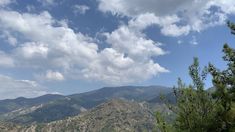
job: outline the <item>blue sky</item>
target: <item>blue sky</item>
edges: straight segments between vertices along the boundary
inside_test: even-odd
[[[188,75],[188,67],[192,62],[194,57],[198,57],[202,66],[207,65],[209,61],[222,69],[226,67],[222,59],[222,47],[225,42],[229,43],[233,47],[234,38],[226,26],[226,20],[235,21],[235,2],[231,0],[127,0],[30,0],[0,0],[0,84],[0,99],[13,98],[22,96],[27,97],[33,97],[51,93],[70,94],[88,91],[107,86],[136,85],[154,85],[173,86],[176,82],[179,76],[187,83],[191,81]],[[210,78],[206,82],[207,87],[211,86]]]

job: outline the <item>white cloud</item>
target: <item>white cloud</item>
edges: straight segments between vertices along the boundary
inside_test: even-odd
[[[161,27],[161,33],[168,36],[174,36],[187,35],[191,29],[190,30],[190,26],[186,25],[187,26],[178,26],[174,23],[176,23],[180,21],[180,19],[179,17],[175,15],[161,17],[154,15],[156,14],[150,13],[144,13],[146,14],[141,14],[137,16],[132,18],[129,22],[129,27],[134,28],[140,30],[142,30],[151,25],[159,25],[157,26]]]
[[[217,6],[221,8],[221,10],[227,14],[235,14],[235,7],[234,9],[235,5],[235,1],[233,0],[211,0],[210,3],[211,6]]]
[[[148,79],[160,73],[169,72],[151,59],[155,57],[166,53],[160,48],[160,44],[149,39],[141,32],[144,29],[152,24],[144,24],[140,27],[135,26],[138,18],[129,23],[131,24],[121,26],[111,33],[106,33],[107,42],[112,47],[98,50],[98,46],[93,39],[88,36],[78,32],[77,33],[72,29],[64,22],[55,20],[48,12],[43,12],[39,14],[21,13],[13,11],[0,10],[0,14],[4,17],[0,17],[0,29],[10,31],[20,34],[26,41],[17,45],[15,48],[14,46],[10,55],[14,57],[15,65],[22,68],[35,68],[39,73],[35,73],[38,74],[45,73],[45,71],[52,70],[43,76],[44,78],[61,80],[69,78],[101,81],[108,84],[124,84],[132,82],[141,81]],[[173,21],[170,18],[169,21]]]
[[[99,60],[93,62],[92,61],[90,66],[83,70],[82,69],[82,73],[85,79],[103,81],[109,84],[120,85],[120,81],[122,85],[123,84],[127,84],[131,82],[136,82],[145,80],[150,78],[160,73],[167,72],[169,72],[167,70],[151,60],[140,61],[136,60],[133,59],[129,57],[125,57],[124,54],[120,53],[115,50],[111,48],[107,48],[101,52]]]
[[[190,44],[194,45],[198,45],[197,38],[194,36],[192,36],[192,38],[190,42]]]
[[[17,39],[14,37],[10,35],[7,37],[7,39],[8,43],[13,46],[16,46],[17,43]]]
[[[73,8],[74,13],[77,14],[84,14],[89,10],[91,10],[89,9],[91,8],[86,5],[74,5]]]
[[[140,0],[97,0],[99,3],[99,9],[103,12],[110,12],[115,15],[127,16],[131,18],[131,19],[147,13],[147,14],[151,13],[159,19],[171,16],[177,16],[178,20],[169,24],[163,25],[160,23],[152,23],[159,25],[163,34],[167,36],[174,36],[187,35],[191,31],[195,31],[199,32],[209,27],[224,24],[227,18],[227,15],[235,14],[235,0],[144,0],[146,1]],[[146,23],[150,23],[154,20],[147,19]]]
[[[15,52],[16,52],[17,55],[23,57],[24,59],[28,59],[31,60],[29,59],[42,58],[47,58],[48,50],[49,50],[48,47],[43,44],[39,42],[38,43],[36,42],[29,42],[22,44],[20,47],[16,48]]]
[[[59,72],[55,71],[56,72],[49,70],[48,70],[45,76],[45,79],[49,81],[53,80],[56,81],[60,81],[64,80],[64,76]]]
[[[18,42],[17,38],[13,36],[13,35],[6,31],[4,31],[3,31],[1,36],[0,34],[0,38],[4,39],[6,42],[12,46],[16,46]]]
[[[190,26],[186,25],[188,26],[178,26],[175,24],[174,24],[167,26],[163,27],[161,31],[162,33],[163,34],[167,36],[171,36],[178,37],[176,36],[186,35],[188,34],[190,30]]]
[[[194,0],[190,1],[186,0],[144,0],[146,1],[140,0],[127,0],[129,1],[123,0],[108,0],[110,1],[104,0],[96,0],[100,3],[99,5],[99,9],[104,12],[110,12],[114,14],[129,16],[138,16],[139,14],[152,13],[156,14],[158,16],[162,15],[166,15],[171,14],[175,12],[183,9],[194,2]],[[206,1],[208,0],[204,0]]]
[[[84,71],[87,78],[91,77],[95,71],[95,69],[99,69],[103,72],[102,76],[97,75],[92,77],[96,77],[98,79],[103,79],[108,81],[112,80],[112,83],[117,84],[121,81],[126,83],[135,82],[141,80],[145,80],[150,78],[160,73],[169,72],[169,71],[152,60],[152,58],[157,56],[166,54],[166,52],[160,48],[161,43],[145,38],[147,37],[141,31],[149,26],[153,23],[157,23],[158,19],[150,14],[144,15],[134,19],[130,20],[128,25],[122,25],[111,33],[104,33],[106,38],[106,42],[111,45],[112,48],[108,48],[104,50],[100,53],[101,57],[99,64],[95,63],[89,68],[93,71],[85,70]],[[156,19],[150,19],[153,20],[146,23],[142,21],[147,20],[152,17]],[[117,76],[109,76],[111,75],[119,75]]]
[[[116,30],[114,31],[110,34],[107,33],[106,35],[107,39],[107,42],[111,44],[113,48],[119,52],[123,53],[128,54],[129,57],[137,59],[144,60],[149,59],[149,57],[154,56],[163,55],[166,53],[159,47],[158,43],[156,43],[150,39],[146,39],[144,35],[139,32],[132,29],[127,26],[121,26]]]
[[[15,63],[14,65],[14,59],[12,58],[8,55],[2,51],[0,51],[0,61],[1,59],[0,63],[0,67],[2,67],[9,68],[14,67]]]
[[[8,76],[2,75],[0,75],[0,99],[11,99],[19,97],[35,97],[43,95],[48,93],[47,91],[43,90],[43,88],[35,82],[34,81],[26,80],[17,80],[12,78]]]
[[[5,6],[13,2],[13,0],[0,0],[0,7],[3,6]]]

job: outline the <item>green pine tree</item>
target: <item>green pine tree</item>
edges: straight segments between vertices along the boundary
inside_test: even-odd
[[[215,66],[211,64],[202,71],[199,66],[199,63],[197,58],[194,59],[194,63],[189,67],[189,73],[192,80],[192,84],[188,86],[186,85],[179,79],[178,86],[174,88],[174,94],[176,98],[176,105],[168,105],[170,110],[171,110],[175,113],[176,117],[173,124],[167,124],[162,115],[158,114],[157,117],[158,130],[164,132],[235,132],[235,49],[231,48],[226,43],[223,48],[224,56],[223,58],[226,63],[227,61],[227,68],[224,70],[218,70]],[[208,73],[212,74],[213,90],[205,90],[204,85],[204,80],[205,80]],[[228,22],[228,26],[231,30],[231,34],[235,34],[235,24]]]
[[[192,79],[192,84],[188,86],[183,83],[181,79],[178,80],[178,86],[174,88],[174,94],[176,98],[176,105],[169,105],[169,109],[173,111],[175,113],[176,117],[174,122],[172,125],[167,123],[163,118],[162,115],[157,115],[157,122],[159,130],[163,132],[202,132],[212,131],[216,132],[218,128],[216,124],[214,124],[216,121],[215,117],[217,112],[217,108],[216,103],[212,96],[208,91],[204,89],[204,85],[203,81],[205,80],[206,76],[207,70],[205,70],[201,71],[199,65],[198,59],[196,57],[193,64],[189,67],[189,73]]]
[[[217,69],[214,65],[210,64],[209,65],[208,69],[213,78],[212,80],[215,90],[213,96],[216,101],[217,99],[217,103],[220,107],[219,112],[218,112],[216,117],[219,121],[219,124],[221,128],[221,131],[235,131],[235,49],[231,48],[228,44],[224,44],[223,50],[224,54],[223,58],[226,63],[227,63],[227,67],[225,70],[221,70]],[[231,34],[235,34],[235,27],[234,23],[228,22],[228,26],[231,30]]]

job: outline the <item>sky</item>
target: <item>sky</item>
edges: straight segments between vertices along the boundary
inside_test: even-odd
[[[227,20],[235,21],[235,0],[0,0],[0,99],[10,99],[20,97],[34,97],[46,94],[63,94],[65,95],[84,92],[104,87],[131,85],[159,85],[171,87],[176,84],[178,76],[187,84],[191,82],[188,72],[188,67],[193,61],[193,57],[198,57],[202,67],[207,65],[210,62],[220,69],[227,68],[222,59],[223,54],[222,49],[224,43],[228,43],[232,48],[235,37],[231,35],[229,30],[226,25]],[[205,82],[207,87],[211,86],[210,76]]]

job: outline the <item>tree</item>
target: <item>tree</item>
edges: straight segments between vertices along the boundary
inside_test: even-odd
[[[214,65],[210,64],[209,63],[208,70],[213,77],[212,81],[215,89],[215,91],[213,94],[213,96],[220,108],[217,114],[216,118],[219,119],[221,130],[222,131],[235,131],[235,49],[231,48],[228,44],[224,44],[223,49],[224,54],[223,58],[226,63],[227,61],[227,69],[223,70],[221,70],[217,69]],[[232,22],[228,22],[228,26],[231,30],[231,34],[235,34],[235,26]]]
[[[199,63],[197,58],[195,58],[193,63],[189,68],[189,73],[192,79],[193,84],[188,86],[184,85],[180,79],[178,83],[178,88],[175,93],[177,101],[177,108],[176,113],[177,115],[175,125],[179,130],[187,131],[202,132],[210,130],[215,129],[214,126],[214,114],[216,110],[216,108],[214,102],[210,93],[204,89],[204,85],[203,80],[205,80],[206,74],[207,73],[203,71],[201,72],[200,70]]]
[[[210,64],[201,71],[198,60],[199,59],[195,58],[193,64],[189,68],[189,74],[192,79],[192,84],[187,86],[179,78],[178,82],[178,86],[174,88],[174,94],[176,98],[176,105],[169,105],[169,109],[170,109],[175,113],[176,117],[174,121],[173,125],[167,125],[163,118],[158,113],[157,117],[158,125],[161,131],[168,132],[174,131],[185,132],[235,132],[235,49],[231,48],[226,43],[223,48],[224,56],[223,58],[226,63],[227,61],[227,67],[225,70],[221,70],[217,69],[214,65]],[[205,90],[204,85],[204,81],[208,73],[212,75],[213,91],[212,93],[210,90]],[[228,26],[231,30],[231,34],[235,34],[235,24],[228,22]]]
[[[188,86],[187,85],[183,83],[181,79],[178,80],[178,86],[174,88],[174,94],[176,98],[176,104],[174,105],[170,105],[168,104],[169,109],[176,115],[176,117],[173,123],[173,125],[169,124],[166,124],[166,122],[161,115],[160,116],[158,112],[157,118],[158,128],[163,132],[176,132],[174,131],[183,132],[201,132],[212,131],[216,132],[218,128],[216,124],[214,124],[216,121],[215,117],[217,109],[215,101],[210,93],[204,89],[204,85],[203,81],[205,80],[207,72],[207,69],[201,71],[199,65],[198,59],[194,57],[194,61],[193,63],[189,68],[189,72],[190,76],[192,79],[192,84]]]
[[[217,129],[214,123],[215,122],[215,118],[214,117],[217,109],[215,102],[212,97],[212,96],[209,92],[204,89],[204,81],[206,77],[206,69],[202,71],[201,71],[199,66],[199,62],[197,58],[194,58],[194,62],[193,63],[189,68],[189,72],[190,76],[192,79],[192,84],[188,86],[182,83],[182,82],[179,78],[178,83],[178,87],[174,89],[174,93],[176,97],[177,102],[176,107],[174,111],[176,114],[176,118],[174,126],[175,126],[178,131],[200,132],[215,130]]]

